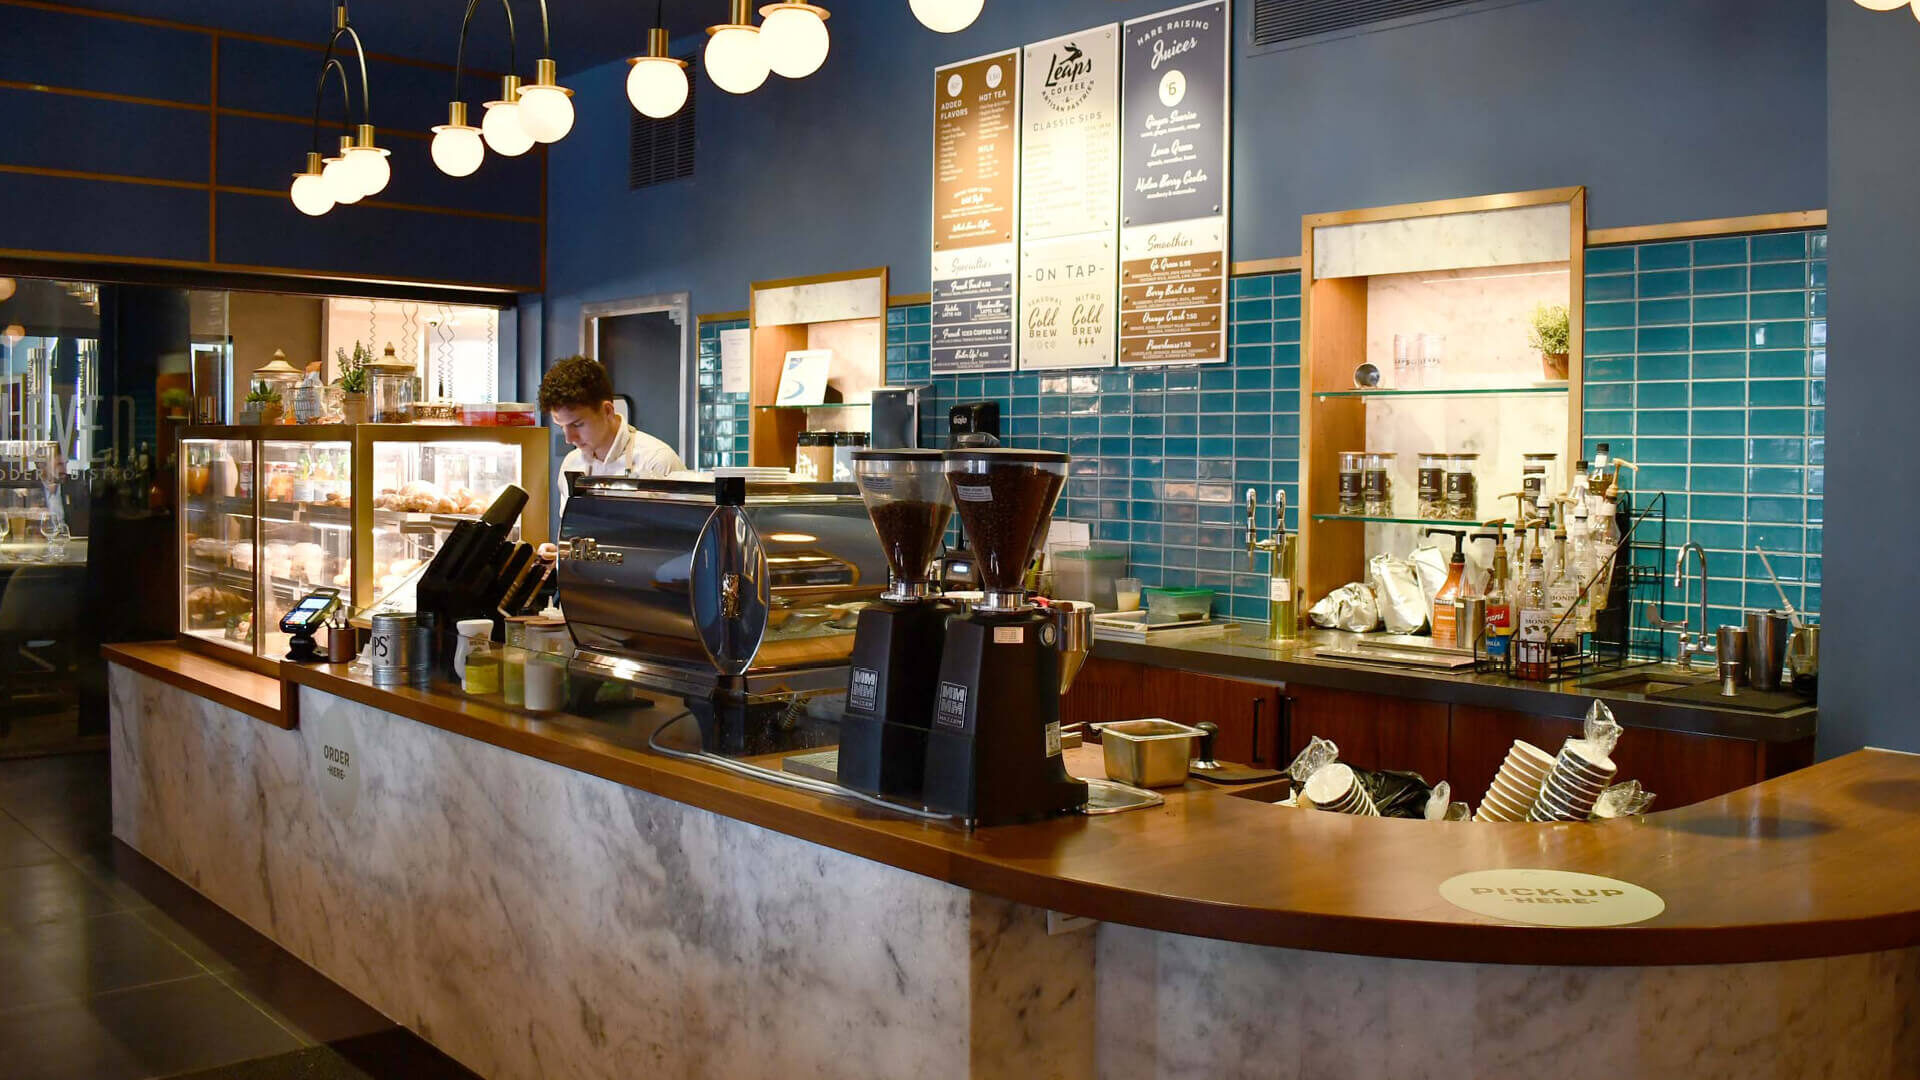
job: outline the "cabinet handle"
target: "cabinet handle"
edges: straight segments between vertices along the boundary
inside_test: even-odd
[[[1261,765],[1265,762],[1261,749],[1261,720],[1264,698],[1257,698],[1253,700],[1252,735],[1252,743],[1250,761],[1252,765]]]

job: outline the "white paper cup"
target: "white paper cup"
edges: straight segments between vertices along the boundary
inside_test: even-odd
[[[1502,794],[1509,803],[1522,806],[1530,805],[1543,786],[1517,782],[1508,777],[1498,775],[1489,790]]]
[[[1532,762],[1541,770],[1550,769],[1555,759],[1553,755],[1530,743],[1523,740],[1515,740],[1509,752],[1510,756],[1516,756]]]
[[[1305,794],[1318,808],[1343,812],[1339,809],[1349,801],[1358,785],[1351,768],[1344,764],[1336,762],[1325,766],[1314,772],[1305,783]]]

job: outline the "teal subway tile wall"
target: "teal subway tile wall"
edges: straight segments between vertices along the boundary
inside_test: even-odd
[[[1654,491],[1668,493],[1668,573],[1680,545],[1695,539],[1710,553],[1710,625],[1736,620],[1741,608],[1778,606],[1755,549],[1768,551],[1796,608],[1818,613],[1824,456],[1825,234],[1812,231],[1600,248],[1588,251],[1585,434],[1589,455],[1599,441],[1641,467],[1631,485],[1644,502]],[[922,444],[943,446],[946,410],[960,401],[997,400],[1007,442],[1069,452],[1075,459],[1058,514],[1090,524],[1095,538],[1128,545],[1133,573],[1149,584],[1210,586],[1228,595],[1222,608],[1241,618],[1264,618],[1264,577],[1248,571],[1243,532],[1245,490],[1255,488],[1266,506],[1276,486],[1288,494],[1290,530],[1298,526],[1300,338],[1299,274],[1279,273],[1233,279],[1229,363],[1213,366],[933,377],[928,306],[893,307],[887,315],[887,378],[890,385],[924,385]],[[708,321],[700,325],[700,466],[747,463],[747,396],[720,394],[718,331],[746,324]],[[1667,618],[1678,618],[1679,592],[1669,591]]]

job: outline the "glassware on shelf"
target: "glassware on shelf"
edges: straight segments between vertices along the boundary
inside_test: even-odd
[[[1363,512],[1369,516],[1390,516],[1392,512],[1392,474],[1397,453],[1392,451],[1368,451],[1365,456],[1363,480]]]
[[[1340,452],[1339,461],[1339,490],[1338,513],[1346,515],[1359,515],[1365,513],[1364,480],[1366,454],[1358,451]]]
[[[1419,344],[1420,337],[1396,333],[1394,337],[1394,388],[1403,390],[1419,388],[1422,382],[1424,356]]]
[[[1444,498],[1444,511],[1447,518],[1458,521],[1477,521],[1477,465],[1480,454],[1476,453],[1456,453],[1448,456]]]
[[[1422,367],[1421,384],[1430,389],[1445,386],[1445,375],[1443,369],[1447,340],[1445,334],[1422,334]]]
[[[1441,519],[1449,516],[1446,507],[1447,475],[1449,471],[1450,455],[1438,452],[1424,452],[1418,455],[1417,472],[1418,500],[1418,517],[1425,519]]]
[[[413,365],[398,359],[393,347],[390,343],[380,360],[367,365],[369,381],[369,416],[372,423],[411,423],[413,419],[415,396],[415,373]]]
[[[1552,495],[1557,489],[1552,480],[1558,454],[1554,452],[1523,453],[1522,489],[1528,502],[1539,512],[1544,515],[1549,506]]]

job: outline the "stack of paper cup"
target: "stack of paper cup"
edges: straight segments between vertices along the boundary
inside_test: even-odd
[[[1525,821],[1553,769],[1555,759],[1539,748],[1522,740],[1516,739],[1475,815],[1477,821]]]
[[[1379,816],[1378,810],[1350,767],[1341,763],[1334,763],[1325,766],[1313,773],[1305,785],[1306,796],[1317,809],[1360,816]]]
[[[1560,821],[1587,821],[1596,801],[1615,775],[1616,766],[1608,756],[1585,740],[1569,739],[1563,747],[1544,786],[1529,813],[1528,820],[1537,822]]]

